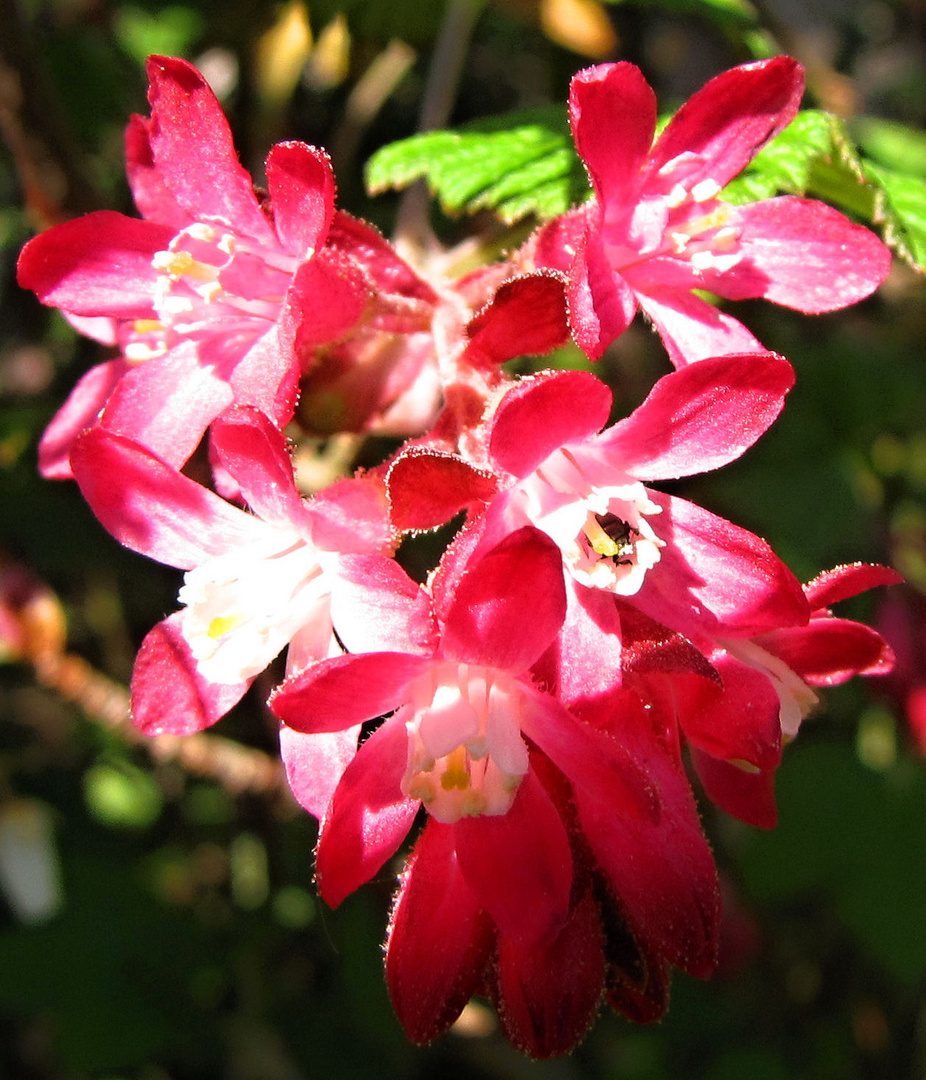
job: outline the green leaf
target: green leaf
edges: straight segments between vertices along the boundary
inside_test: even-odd
[[[921,268],[926,268],[926,181],[918,176],[905,175],[892,169],[866,162],[864,167],[866,176],[880,187],[880,197],[877,213],[884,226],[884,240],[905,259]]]
[[[574,150],[565,117],[559,108],[544,108],[476,122],[458,131],[437,131],[418,135],[382,148],[368,161],[366,179],[370,194],[377,194],[389,188],[403,188],[420,179],[425,179],[447,214],[474,213],[483,209],[493,210],[509,225],[531,214],[546,220],[559,215],[590,192],[583,167]]]

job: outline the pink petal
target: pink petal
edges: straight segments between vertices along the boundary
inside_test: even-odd
[[[590,229],[577,248],[575,258],[569,272],[567,291],[570,326],[576,343],[594,360],[599,359],[606,348],[630,326],[636,311],[639,298],[624,278],[612,268],[604,248],[599,231]]]
[[[371,878],[395,852],[407,834],[421,803],[402,795],[400,784],[406,765],[408,738],[404,722],[396,717],[380,726],[361,746],[344,771],[321,827],[316,857],[316,875],[319,892],[330,906],[335,907],[348,895]]]
[[[697,749],[692,747],[692,762],[709,798],[719,807],[740,820],[759,828],[772,829],[777,823],[777,810],[774,793],[775,770],[756,773],[748,771],[726,761],[715,758]]]
[[[790,628],[775,634],[768,647],[805,681],[814,686],[828,686],[837,685],[858,674],[887,674],[893,666],[893,653],[877,631],[858,622],[830,617],[813,618],[806,627]]]
[[[316,494],[308,505],[313,544],[324,550],[348,554],[388,553],[392,551],[396,540],[389,520],[386,494],[383,484],[370,476],[359,476],[335,482]]]
[[[152,55],[147,62],[151,111],[149,134],[152,157],[163,183],[179,205],[195,220],[220,223],[238,233],[276,246],[275,235],[254,194],[251,178],[239,163],[226,118],[212,91],[200,73],[183,59]]]
[[[737,221],[743,231],[741,241],[745,257],[740,265],[704,285],[729,297],[763,296],[770,301],[810,314],[833,311],[857,302],[874,292],[887,276],[891,265],[891,252],[870,230],[852,223],[835,209],[817,201],[786,196],[744,205],[736,210]],[[748,273],[757,271],[765,285],[743,290],[734,288],[741,267]]]
[[[587,785],[584,777],[572,778],[581,826],[598,864],[637,932],[656,946],[669,962],[692,974],[706,976],[715,965],[719,916],[719,893],[712,855],[702,832],[693,797],[681,767],[647,729],[650,721],[624,713],[613,717],[613,733],[638,761],[645,762],[647,785],[657,802],[657,813],[634,813],[631,806],[641,798],[630,799],[621,790],[620,777],[609,787]]]
[[[527,944],[537,944],[545,934],[558,930],[567,918],[572,880],[572,860],[568,837],[555,805],[533,772],[529,772],[522,781],[512,806],[505,815],[462,818],[454,826],[456,852],[463,877],[479,903],[498,925],[500,932]]]
[[[698,155],[704,160],[699,170],[686,174],[686,187],[691,187],[703,180],[714,180],[721,189],[747,165],[758,150],[793,119],[799,107],[804,87],[803,68],[793,59],[786,56],[740,65],[713,78],[679,109],[654,146],[648,166],[650,177],[683,152]]]
[[[640,305],[658,332],[676,368],[705,358],[736,354],[766,352],[761,343],[739,322],[688,291],[647,284],[645,290],[635,285],[635,293]]]
[[[445,655],[465,662],[497,667],[514,672],[526,671],[551,643],[564,620],[566,607],[561,554],[559,549],[546,535],[530,526],[525,526],[476,559],[458,585],[454,599],[445,616],[443,651]]]
[[[354,328],[370,299],[370,286],[357,263],[346,256],[327,249],[322,249],[296,271],[286,299],[286,309],[280,325],[284,335],[291,331],[294,348],[304,355],[303,351],[333,341]],[[288,339],[284,336],[284,346]]]
[[[569,113],[577,150],[586,165],[599,198],[606,208],[613,202],[619,209],[634,199],[639,182],[640,168],[650,149],[657,118],[656,96],[637,67],[627,62],[599,65],[580,72],[573,78],[570,86]]]
[[[132,115],[125,132],[126,167],[127,177],[136,205],[143,218],[171,227],[176,233],[191,224],[194,218],[178,204],[173,194],[166,185],[153,159],[150,141],[150,121],[140,115]]]
[[[555,685],[557,697],[568,709],[573,703],[594,699],[611,691],[621,681],[621,661],[622,655],[621,622],[614,596],[601,590],[578,586],[570,576],[566,577],[567,614],[562,628],[547,656],[555,667],[549,677],[550,685]]]
[[[63,405],[46,428],[38,447],[39,472],[47,479],[73,479],[69,460],[71,446],[76,437],[95,422],[118,381],[130,368],[126,361],[120,358],[94,366],[82,376]]]
[[[804,588],[812,610],[817,610],[830,607],[841,600],[851,597],[874,587],[901,583],[904,579],[899,573],[891,568],[872,564],[856,563],[836,567],[820,574]]]
[[[398,531],[433,529],[445,523],[462,510],[489,501],[498,489],[498,482],[491,473],[479,469],[455,455],[432,450],[425,447],[412,446],[403,450],[391,465],[387,478],[392,521]]]
[[[685,693],[677,681],[672,690],[678,712],[678,719],[686,738],[691,745],[717,758],[747,762],[758,768],[766,770],[776,768],[781,757],[780,699],[769,678],[764,674],[724,654],[714,657],[714,664],[723,680],[723,691],[720,695],[701,680],[689,680]]]
[[[107,429],[131,438],[148,448],[169,464],[179,468],[186,463],[198,446],[207,427],[218,414],[232,403],[233,395],[227,382],[213,365],[202,362],[193,343],[185,342],[176,348],[129,370],[113,389],[100,422]]]
[[[504,934],[499,935],[496,994],[499,1018],[508,1041],[537,1060],[568,1053],[587,1032],[597,1013],[604,980],[603,941],[598,907],[589,888],[571,909],[564,926],[539,947]]]
[[[357,752],[360,724],[341,731],[308,734],[296,731],[284,725],[280,728],[280,751],[290,789],[299,804],[320,821],[326,814],[332,797],[346,768]]]
[[[783,409],[785,396],[794,383],[794,372],[787,360],[770,353],[702,360],[661,378],[643,403],[630,416],[611,427],[596,441],[616,466],[638,479],[649,480],[675,478],[715,469],[736,459],[766,431]]]
[[[616,603],[622,635],[621,656],[621,669],[625,679],[645,678],[655,675],[661,682],[664,675],[692,675],[706,681],[718,691],[722,686],[722,679],[716,670],[699,649],[684,637],[646,616],[630,603],[619,599]],[[702,686],[702,693],[710,696],[710,686]],[[586,592],[599,592],[589,588]]]
[[[125,319],[154,318],[153,300],[157,274],[152,266],[153,255],[167,247],[174,233],[170,227],[128,217],[112,211],[100,211],[61,224],[35,237],[25,245],[20,254],[17,269],[18,282],[22,287],[32,289],[43,303],[80,315],[109,316]]]
[[[209,558],[265,537],[265,526],[205,488],[186,477],[133,440],[96,426],[76,438],[70,462],[83,495],[102,524],[124,545],[161,562],[186,569],[197,566]]]
[[[430,597],[392,558],[376,555],[352,555],[339,558],[337,573],[331,575],[331,617],[339,637],[349,652],[397,651],[426,656],[433,656],[439,641],[439,631],[432,613]]]
[[[499,365],[518,356],[545,354],[565,343],[569,336],[563,278],[549,271],[513,278],[501,285],[489,303],[478,312],[466,327],[470,342],[465,354],[466,362],[479,366]]]
[[[213,725],[240,700],[250,685],[249,681],[235,684],[219,684],[208,681],[199,674],[188,644],[181,631],[183,612],[177,612],[155,626],[146,636],[136,657],[131,683],[132,720],[135,726],[146,735],[188,735]]]
[[[438,297],[434,290],[405,262],[400,258],[392,245],[370,224],[356,219],[340,211],[336,211],[330,229],[327,247],[347,255],[365,269],[381,293],[397,294],[410,299],[420,300],[427,305],[437,304]]]
[[[490,454],[497,465],[518,478],[526,476],[541,464],[550,454],[564,445],[582,440],[598,432],[607,421],[611,405],[611,391],[589,371],[551,371],[522,379],[503,397],[493,419],[489,443]]]
[[[309,258],[324,244],[334,213],[335,183],[329,159],[325,152],[300,142],[286,142],[273,145],[266,161],[266,171],[274,224],[281,242],[286,250],[300,258]]]
[[[649,497],[663,508],[663,513],[650,519],[658,536],[665,541],[660,562],[647,574],[643,587],[632,602],[653,618],[689,637],[699,639],[703,634],[749,636],[781,627],[805,624],[810,612],[797,580],[763,539],[685,500],[648,490]]]
[[[626,919],[617,909],[616,901],[610,896],[602,900],[604,929],[606,934],[605,953],[608,964],[605,1001],[613,1008],[637,1024],[653,1023],[663,1016],[668,1006],[671,977],[670,966],[654,946],[641,935],[633,933],[626,923]]]
[[[433,661],[425,657],[393,652],[338,656],[315,664],[285,681],[272,695],[269,704],[275,715],[294,730],[312,733],[340,730],[390,713],[405,701],[408,685],[413,679],[427,671]]]
[[[299,530],[306,527],[305,504],[296,489],[292,463],[284,436],[258,409],[238,406],[223,413],[213,424],[210,435],[219,462],[239,486],[242,496],[256,515],[266,521]]]
[[[480,986],[494,938],[490,920],[479,907],[460,870],[454,846],[455,828],[429,818],[407,863],[392,912],[387,940],[386,978],[393,1007],[409,1038],[416,1043],[428,1043],[447,1029]]]

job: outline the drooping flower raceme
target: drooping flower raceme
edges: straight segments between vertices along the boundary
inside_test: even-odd
[[[758,150],[795,117],[803,90],[803,70],[792,58],[781,56],[735,68],[715,77],[682,106],[653,144],[657,120],[655,95],[636,66],[625,62],[595,66],[573,77],[570,95],[570,119],[577,149],[586,165],[596,194],[593,201],[545,227],[528,245],[527,260],[564,270],[569,276],[570,319],[575,340],[594,359],[627,328],[639,305],[652,321],[676,366],[707,357],[758,350],[763,347],[743,325],[697,296],[693,290],[704,289],[730,300],[761,297],[806,313],[822,313],[852,304],[874,291],[890,270],[890,251],[872,234],[819,201],[786,196],[735,207],[717,198],[726,184],[746,166]]]

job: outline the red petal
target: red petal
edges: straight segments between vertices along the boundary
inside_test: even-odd
[[[198,565],[211,557],[264,537],[266,526],[177,471],[138,443],[97,426],[81,434],[75,442],[70,461],[82,493],[103,525],[125,546],[166,564],[188,569]]]
[[[243,696],[251,683],[219,684],[208,681],[200,675],[187,643],[181,632],[183,612],[177,612],[155,626],[146,636],[136,657],[131,683],[132,719],[136,727],[146,735],[187,735],[211,726],[229,711]]]
[[[795,60],[787,56],[779,56],[771,59],[740,65],[713,78],[680,108],[654,146],[648,165],[649,176],[653,176],[663,166],[682,153],[698,154],[703,160],[702,168],[685,176],[688,189],[702,180],[713,180],[722,188],[746,166],[762,145],[785,127],[794,117],[799,107],[804,87],[803,69]]]
[[[290,789],[298,803],[320,821],[324,818],[335,790],[346,768],[357,752],[360,724],[342,731],[305,734],[283,725],[280,730],[280,751]]]
[[[554,451],[567,444],[583,440],[599,431],[608,419],[612,397],[604,383],[588,371],[552,371],[520,380],[502,399],[493,420],[489,444],[490,455],[499,466],[518,478],[528,475]]]
[[[479,311],[466,327],[470,340],[465,356],[467,362],[477,365],[499,365],[517,356],[544,354],[565,343],[569,336],[563,278],[550,272],[541,272],[509,280],[500,286],[489,303]]]
[[[335,182],[328,156],[324,151],[300,142],[285,142],[272,146],[266,162],[266,172],[274,224],[281,243],[291,253],[301,258],[308,258],[324,244],[334,214]]]
[[[571,80],[569,114],[577,149],[588,169],[600,200],[606,207],[612,202],[622,206],[634,199],[639,184],[640,168],[651,147],[657,114],[656,96],[637,67],[627,62],[599,65],[580,72]]]
[[[814,611],[830,607],[841,600],[858,594],[876,586],[902,583],[904,579],[901,574],[889,567],[872,564],[855,563],[838,566],[822,573],[805,586],[805,592],[811,607]]]
[[[570,324],[575,341],[593,361],[599,359],[606,348],[630,326],[637,309],[638,298],[626,279],[612,268],[597,230],[590,230],[577,248],[575,259],[570,269],[567,290]]]
[[[606,936],[605,952],[608,965],[606,985],[606,999],[609,1005],[635,1023],[652,1023],[662,1017],[668,1005],[671,976],[670,966],[652,945],[641,937],[636,937],[617,910],[613,897],[606,897],[602,903],[603,923]]]
[[[632,602],[650,616],[690,638],[699,639],[703,634],[749,636],[781,627],[806,624],[810,612],[799,583],[764,540],[687,501],[648,490],[649,497],[663,508],[663,513],[650,519],[658,536],[666,542],[660,562],[647,573],[644,584]]]
[[[240,234],[276,245],[276,239],[254,193],[251,178],[239,163],[226,118],[214,94],[200,73],[190,64],[178,58],[150,56],[147,63],[151,112],[149,133],[152,157],[164,184],[179,204],[196,220],[220,222]]]
[[[155,317],[153,302],[157,274],[152,267],[153,255],[167,247],[173,235],[172,228],[109,211],[100,211],[61,224],[35,237],[25,245],[20,254],[17,269],[18,282],[23,288],[33,289],[43,303],[80,315],[138,319]]]
[[[808,626],[780,631],[768,647],[802,678],[811,685],[820,686],[837,685],[858,674],[887,674],[893,666],[893,653],[877,631],[858,622],[830,617],[813,618]]]
[[[777,810],[774,794],[774,770],[756,773],[745,770],[724,760],[720,760],[692,747],[692,762],[708,796],[717,806],[746,823],[761,828],[773,829],[777,823]]]
[[[446,656],[466,662],[496,667],[515,672],[526,671],[551,643],[564,620],[566,607],[561,554],[558,547],[544,534],[530,526],[524,526],[483,555],[477,554],[459,584],[445,619],[443,651]]]
[[[739,267],[706,282],[705,286],[725,296],[763,296],[770,301],[810,314],[833,311],[857,302],[874,292],[888,274],[891,264],[891,251],[868,229],[852,223],[836,210],[820,202],[786,196],[745,205],[736,210],[738,224],[744,229],[741,241],[745,255],[742,264],[745,271],[758,271],[765,283],[760,292],[750,288],[745,292],[728,290],[727,283],[737,281]]]
[[[393,558],[375,555],[341,556],[336,574],[331,574],[331,618],[340,639],[348,651],[354,653],[382,651],[406,652],[426,656],[434,655],[439,642],[439,631],[432,612],[430,598],[423,588],[411,579]]]
[[[598,441],[615,465],[636,478],[647,480],[676,478],[714,469],[736,459],[768,429],[783,409],[785,396],[794,383],[794,371],[786,359],[767,352],[742,356],[706,359],[661,378],[643,403],[630,416],[609,428]]]
[[[348,765],[334,794],[320,832],[316,858],[316,876],[320,894],[330,906],[335,907],[348,895],[371,878],[395,852],[407,834],[420,805],[419,801],[406,798],[401,792],[400,783],[406,766],[408,739],[404,721],[394,717],[380,726],[361,746]]]
[[[486,502],[497,492],[498,484],[494,476],[473,466],[455,455],[412,446],[399,455],[390,468],[387,479],[392,521],[398,531],[433,529],[447,522],[463,509]]]
[[[211,427],[211,441],[219,461],[240,487],[242,495],[255,514],[268,522],[303,530],[307,527],[305,504],[296,489],[292,462],[282,433],[257,409],[239,406],[222,414]]]
[[[132,115],[125,132],[126,168],[128,181],[138,210],[147,220],[169,226],[178,232],[193,222],[191,215],[178,204],[173,194],[165,184],[152,156],[150,140],[150,121],[139,115]]]
[[[64,404],[51,421],[42,436],[38,449],[39,470],[44,477],[50,479],[73,479],[69,460],[70,450],[75,438],[95,422],[119,380],[129,370],[129,365],[121,358],[94,366],[81,377]]]
[[[676,367],[711,357],[754,352],[765,352],[764,347],[740,322],[684,289],[659,286],[659,282],[641,286],[634,282],[636,298],[657,330]]]
[[[339,656],[319,662],[287,680],[272,695],[269,704],[276,716],[297,731],[314,732],[337,731],[390,713],[404,702],[409,682],[426,671],[432,661],[427,658],[399,653],[383,652],[377,653]]]
[[[507,1038],[517,1047],[532,1057],[541,1059],[568,1053],[586,1033],[597,1013],[604,980],[603,940],[598,907],[589,889],[573,906],[563,927],[539,946],[503,934],[499,936],[496,994],[498,1015]]]
[[[532,771],[523,778],[511,808],[504,815],[463,818],[454,825],[455,845],[461,873],[481,907],[485,909],[497,924],[501,933],[511,936],[526,945],[537,945],[546,934],[559,931],[566,919],[572,882],[572,861],[568,837],[555,805]]]
[[[472,995],[479,990],[493,941],[491,924],[462,877],[454,848],[454,827],[429,819],[410,857],[396,897],[387,937],[386,976],[393,1007],[409,1038],[418,1043],[428,1043],[450,1027]]]

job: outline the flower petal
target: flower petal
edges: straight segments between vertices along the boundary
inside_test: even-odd
[[[612,397],[610,390],[593,374],[581,371],[549,371],[536,376],[521,379],[502,399],[493,419],[488,449],[496,464],[518,478],[526,476],[540,465],[550,454],[564,445],[587,438],[600,430],[608,419]]]
[[[889,567],[858,562],[839,566],[820,574],[804,588],[812,610],[827,608],[840,601],[877,586],[901,583],[904,579],[901,574]]]
[[[269,704],[275,715],[286,724],[298,731],[311,732],[337,731],[373,719],[391,712],[403,703],[409,682],[426,671],[432,662],[429,658],[393,652],[376,653],[340,656],[319,662],[285,681],[272,695]]]
[[[456,852],[463,876],[479,903],[495,921],[501,932],[525,943],[537,943],[547,933],[558,930],[566,921],[572,880],[572,858],[567,834],[554,804],[533,772],[529,772],[522,781],[512,805],[506,814],[461,819],[454,826]]]
[[[792,120],[798,110],[804,87],[803,68],[789,56],[778,56],[770,59],[744,64],[719,74],[683,104],[655,144],[647,167],[652,178],[663,166],[682,154],[696,155],[702,159],[701,168],[686,173],[686,186],[690,188],[704,180],[713,180],[721,189],[747,165],[758,150]]]
[[[168,565],[188,569],[240,545],[246,545],[267,536],[265,525],[186,477],[139,444],[119,434],[95,426],[78,437],[71,454],[71,464],[82,493],[101,523],[124,545]]]
[[[290,789],[299,804],[320,821],[324,818],[333,795],[347,766],[357,752],[360,724],[340,731],[306,734],[283,725],[280,730],[280,751]]]
[[[644,288],[634,285],[635,293],[640,305],[658,332],[673,364],[677,367],[707,358],[734,354],[767,352],[761,343],[738,321],[700,298],[684,290],[648,284]]]
[[[657,114],[656,96],[639,69],[630,62],[598,65],[580,72],[573,78],[570,86],[569,115],[577,150],[586,165],[599,198],[606,207],[615,204],[619,209],[634,199],[639,183],[640,170],[652,143]]]
[[[747,771],[727,761],[716,758],[692,746],[692,762],[708,797],[723,810],[746,823],[759,828],[772,829],[777,823],[777,809],[774,793],[775,770],[757,772]]]
[[[17,268],[18,281],[21,286],[35,291],[42,303],[80,315],[141,319],[156,317],[153,305],[157,275],[152,265],[153,256],[168,245],[173,235],[171,227],[131,218],[112,211],[99,211],[59,225],[33,238],[21,250]]]
[[[150,56],[147,62],[151,111],[149,134],[152,157],[164,183],[175,199],[195,220],[220,223],[240,234],[275,245],[275,235],[254,193],[251,178],[239,163],[227,120],[214,94],[203,77],[192,65],[181,59],[163,56]]]
[[[637,479],[648,480],[676,478],[716,469],[736,459],[768,429],[783,409],[785,396],[794,383],[794,371],[786,359],[769,352],[742,356],[705,359],[661,378],[643,403],[629,417],[614,424],[596,441],[616,466]]]
[[[744,257],[739,266],[704,283],[725,297],[762,296],[773,302],[810,314],[833,311],[857,302],[874,292],[887,276],[891,265],[891,252],[869,229],[854,224],[830,206],[813,200],[785,196],[737,207],[737,223],[743,230],[741,240]],[[727,287],[737,281],[741,265],[747,271],[757,271],[764,286],[761,290],[733,291]]]
[[[491,923],[467,885],[460,870],[454,845],[455,828],[429,818],[405,867],[391,916],[386,949],[386,978],[393,1007],[409,1038],[418,1044],[430,1042],[450,1026],[474,993],[478,993],[494,939]]]
[[[274,225],[281,242],[286,250],[301,258],[309,258],[324,244],[334,214],[335,184],[329,158],[324,151],[300,142],[284,142],[272,146],[266,161],[267,183],[271,199]]]
[[[240,700],[250,685],[250,680],[234,684],[218,684],[205,679],[199,674],[188,644],[181,631],[183,612],[176,612],[158,624],[146,635],[136,658],[131,682],[132,722],[145,735],[188,735],[213,725]]]
[[[551,643],[564,620],[566,607],[561,554],[557,546],[544,534],[530,526],[524,526],[483,555],[477,553],[459,584],[445,619],[442,647],[445,655],[468,663],[483,664],[515,672],[526,671]]]
[[[316,875],[319,892],[330,906],[335,907],[348,895],[371,878],[395,852],[407,834],[420,805],[419,801],[406,798],[402,793],[400,785],[406,764],[408,739],[404,722],[395,716],[383,724],[363,743],[344,771],[321,827],[316,857]]]

